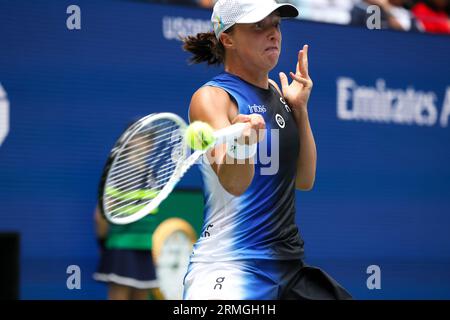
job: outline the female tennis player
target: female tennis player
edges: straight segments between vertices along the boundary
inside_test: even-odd
[[[282,18],[296,17],[299,11],[291,4],[278,4],[273,0],[219,0],[215,4],[211,18],[215,32],[197,34],[184,39],[184,49],[193,54],[192,63],[224,64],[224,71],[208,82],[193,94],[189,111],[190,122],[200,120],[208,123],[217,130],[238,122],[248,123],[242,144],[237,143],[231,148],[226,146],[216,147],[210,155],[211,162],[200,165],[204,182],[205,208],[202,234],[194,246],[188,270],[184,280],[184,299],[346,299],[351,297],[339,284],[319,268],[307,266],[303,260],[303,244],[295,220],[295,189],[310,190],[314,185],[316,166],[316,148],[308,117],[308,102],[313,84],[308,72],[308,45],[299,50],[296,71],[290,72],[291,84],[285,73],[280,73],[281,91],[275,82],[268,78],[268,74],[277,64],[281,49],[280,23]],[[278,158],[278,170],[264,174],[264,165],[258,160],[259,148],[263,142],[267,143],[273,161]]]

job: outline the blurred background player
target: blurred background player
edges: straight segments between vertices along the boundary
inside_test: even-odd
[[[97,272],[93,275],[95,280],[108,283],[108,300],[148,300],[150,292],[155,299],[163,299],[162,295],[159,290],[152,254],[152,233],[154,229],[156,209],[150,214],[136,222],[125,225],[117,225],[109,223],[103,216],[98,205],[94,216],[96,231],[96,236],[100,245],[101,256]],[[140,188],[126,193],[112,188],[105,191],[123,206],[123,210],[130,214],[141,209],[138,200],[154,196],[151,187],[153,183],[151,171],[142,182]],[[150,150],[152,146],[151,133],[134,137],[126,146],[135,145]],[[149,171],[145,163],[135,161],[136,156],[131,153],[125,156],[136,172],[145,170]]]

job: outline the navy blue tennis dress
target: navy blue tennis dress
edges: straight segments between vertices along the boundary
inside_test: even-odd
[[[140,220],[127,225],[116,225],[110,224],[109,230],[104,249],[101,250],[101,256],[97,271],[93,275],[94,279],[101,282],[112,283],[137,289],[149,289],[159,287],[152,255],[152,240],[151,242],[152,233],[155,228],[155,216],[149,215]]]
[[[208,163],[204,162],[200,165],[204,184],[205,209],[204,214],[204,222],[201,235],[194,246],[187,273],[184,280],[184,299],[329,299],[350,298],[349,294],[324,272],[317,268],[306,266],[303,261],[304,252],[302,239],[295,221],[295,182],[299,143],[298,130],[290,108],[276,89],[271,85],[266,89],[255,86],[232,74],[223,72],[204,85],[225,89],[237,106],[240,114],[259,114],[264,118],[267,131],[263,142],[258,144],[254,178],[245,193],[239,196],[233,196],[222,187],[217,176]]]

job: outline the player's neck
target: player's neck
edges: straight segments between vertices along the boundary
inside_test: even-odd
[[[229,73],[233,74],[250,83],[258,87],[265,89],[269,88],[268,76],[268,72],[260,71],[250,70],[250,68],[239,66],[239,68],[233,67],[232,63],[225,66],[225,71]]]

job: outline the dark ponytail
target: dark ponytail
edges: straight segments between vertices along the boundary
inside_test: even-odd
[[[209,65],[216,65],[224,63],[225,54],[225,50],[221,42],[216,38],[216,37],[213,31],[206,33],[199,33],[193,36],[188,36],[183,39],[183,49],[189,52],[193,55],[190,59],[190,62],[196,64],[200,63],[205,62]]]

